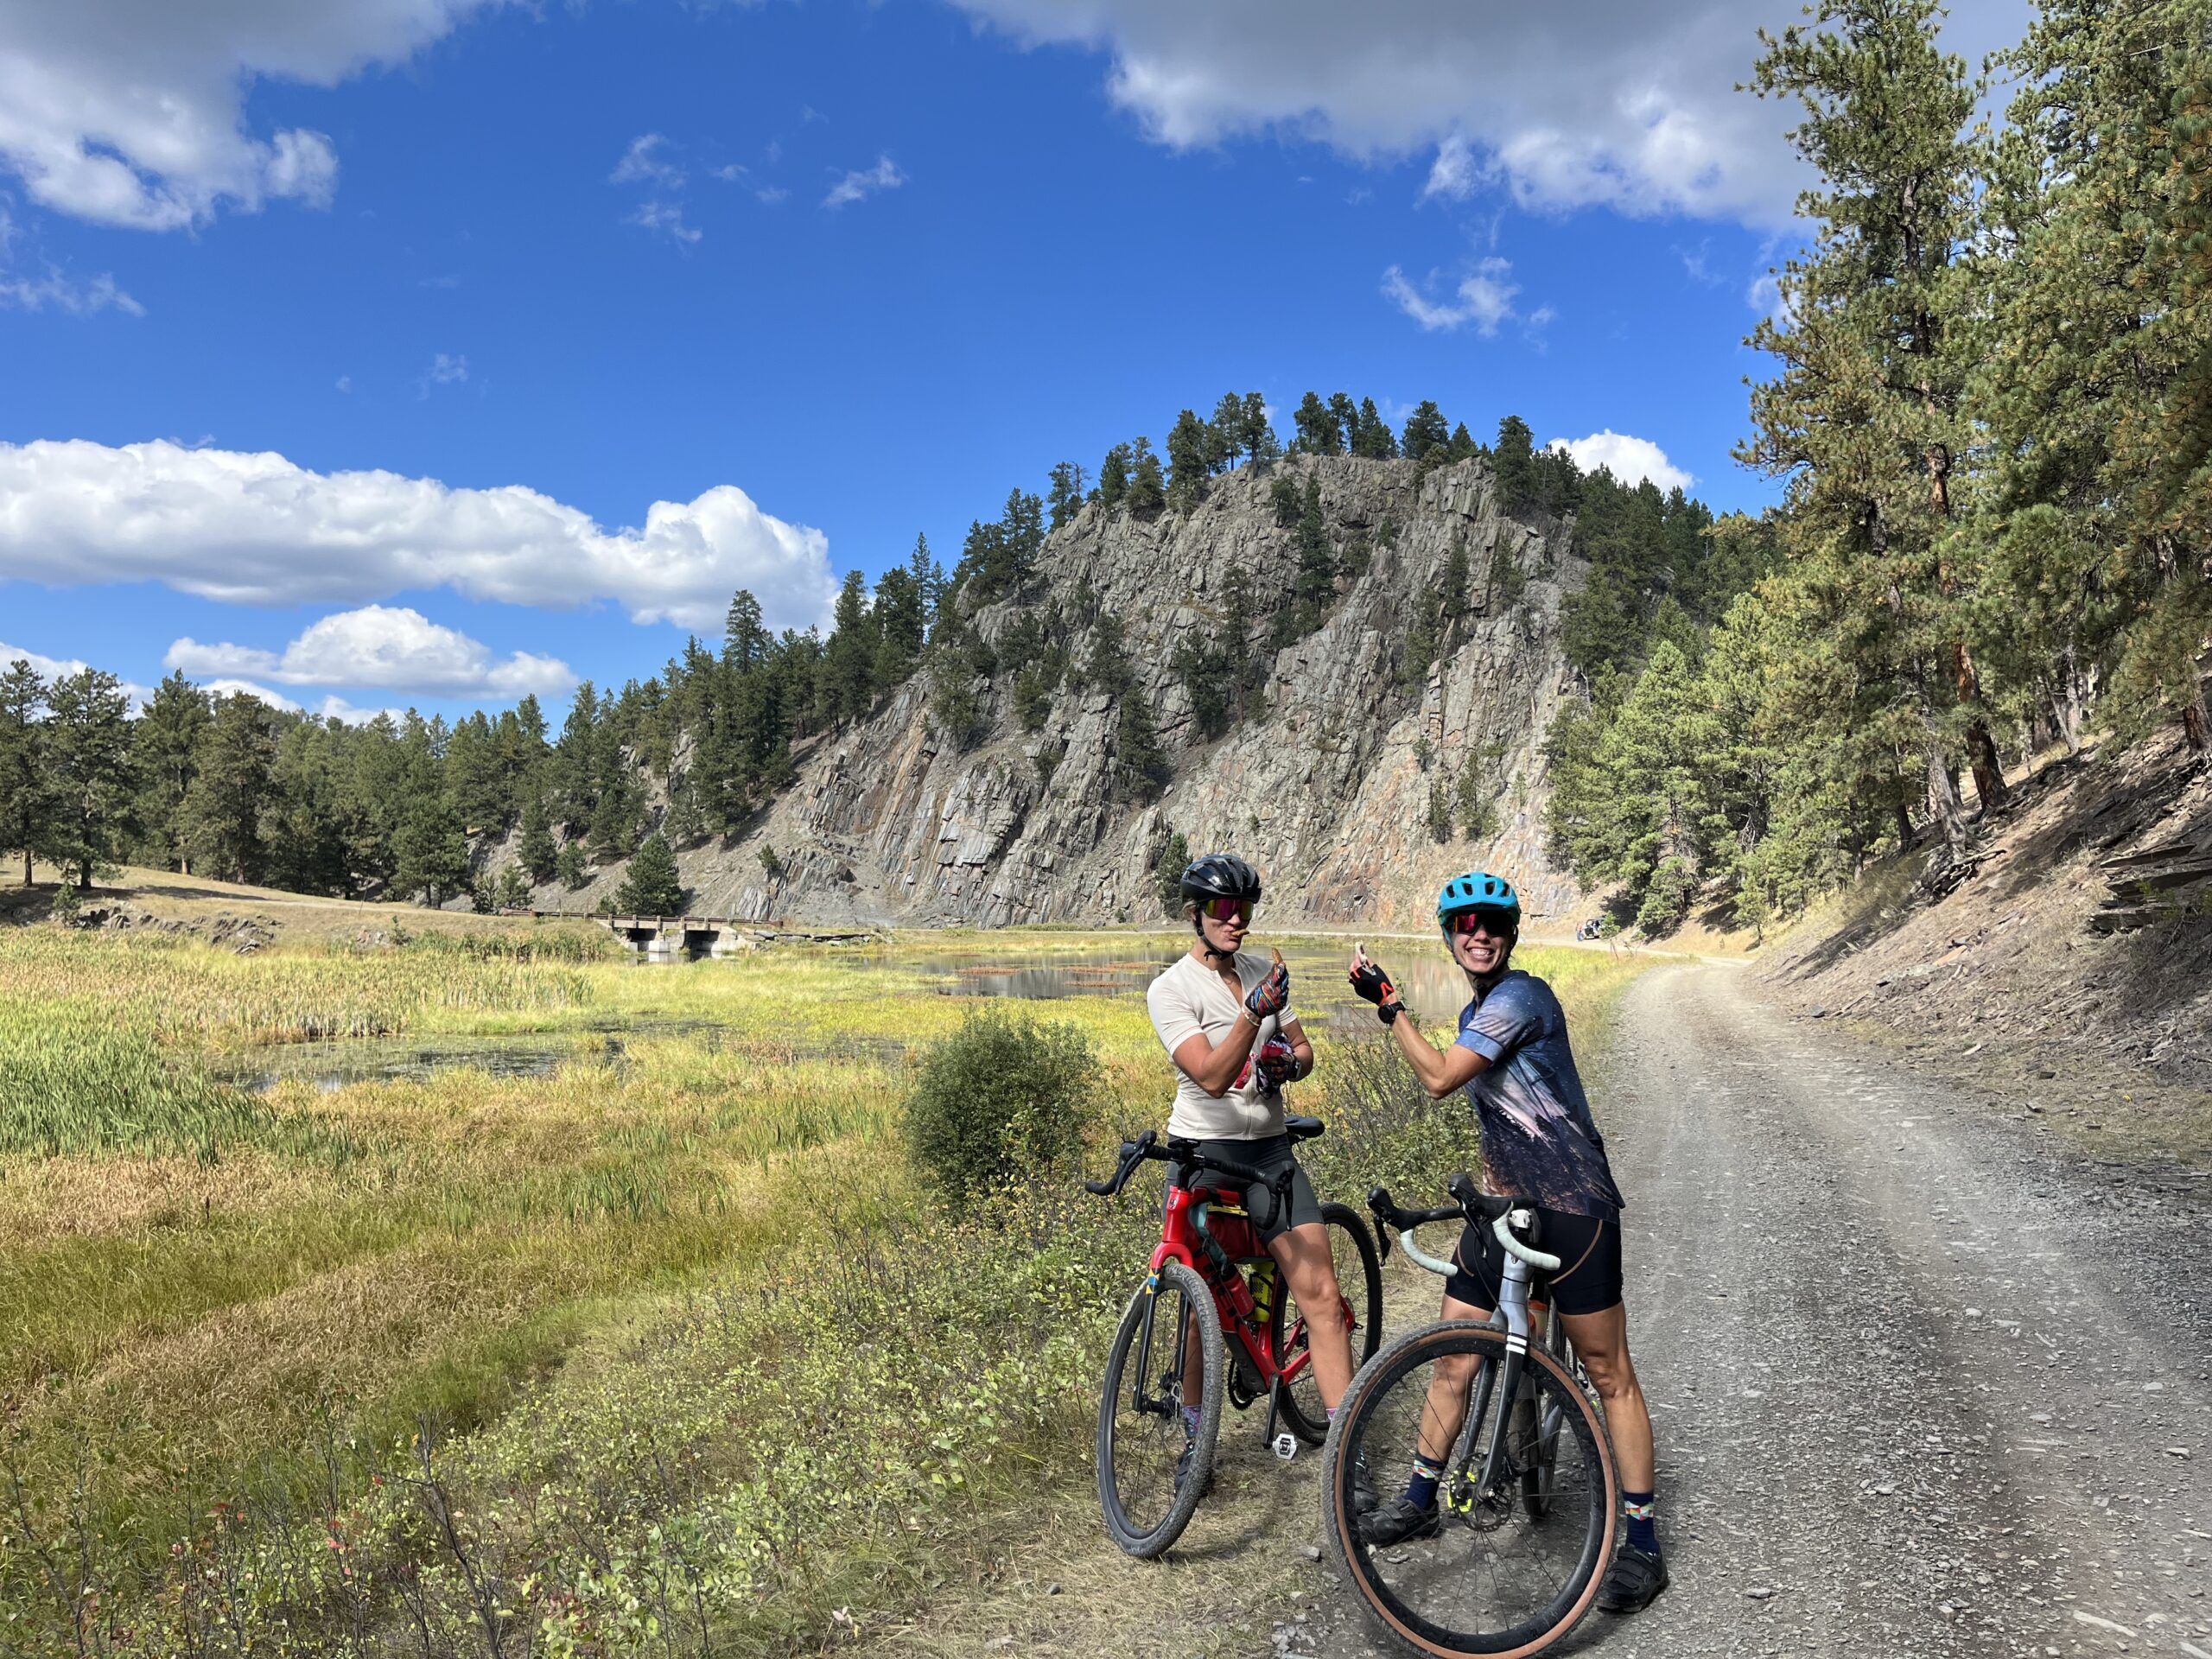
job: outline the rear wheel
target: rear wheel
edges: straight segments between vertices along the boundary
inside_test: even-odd
[[[1428,1326],[1395,1341],[1356,1377],[1329,1435],[1323,1473],[1325,1522],[1330,1548],[1380,1630],[1407,1652],[1438,1656],[1535,1655],[1561,1637],[1589,1611],[1611,1554],[1618,1507],[1611,1446],[1597,1410],[1547,1351],[1531,1350],[1519,1394],[1534,1406],[1519,1433],[1509,1418],[1507,1447],[1512,1461],[1492,1491],[1471,1492],[1464,1484],[1479,1478],[1494,1425],[1465,1422],[1474,1399],[1485,1398],[1485,1414],[1514,1408],[1478,1381],[1484,1372],[1503,1377],[1507,1353],[1504,1333],[1470,1322]],[[1415,1452],[1449,1460],[1444,1490],[1460,1496],[1440,1505],[1435,1533],[1374,1546],[1361,1537],[1353,1476],[1363,1465],[1385,1492],[1409,1470]],[[1551,1469],[1549,1493],[1538,1516],[1526,1502],[1525,1459],[1547,1459]],[[1541,1443],[1542,1425],[1556,1422],[1548,1446]]]
[[[1205,1491],[1211,1471],[1222,1407],[1225,1360],[1217,1313],[1211,1292],[1193,1268],[1171,1262],[1139,1289],[1122,1319],[1109,1355],[1100,1403],[1096,1452],[1098,1489],[1107,1530],[1116,1544],[1130,1555],[1148,1559],[1166,1551],[1187,1524]],[[1185,1430],[1185,1404],[1195,1404],[1198,1416],[1195,1433]]]
[[[1349,1206],[1332,1202],[1322,1207],[1322,1220],[1340,1294],[1350,1309],[1352,1368],[1355,1372],[1373,1356],[1380,1344],[1382,1300],[1380,1258],[1365,1220]],[[1311,1363],[1306,1364],[1297,1379],[1281,1389],[1280,1408],[1284,1424],[1308,1446],[1319,1446],[1327,1436],[1328,1417]],[[1306,1353],[1306,1322],[1285,1285],[1269,1322],[1274,1359],[1279,1371]]]

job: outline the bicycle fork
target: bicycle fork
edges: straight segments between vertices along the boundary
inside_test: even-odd
[[[1491,1324],[1504,1328],[1506,1353],[1501,1379],[1495,1366],[1483,1363],[1473,1383],[1471,1402],[1453,1446],[1440,1497],[1447,1510],[1470,1518],[1479,1505],[1500,1494],[1503,1487],[1523,1472],[1516,1465],[1508,1441],[1512,1410],[1529,1362],[1528,1356],[1531,1330],[1528,1293],[1531,1277],[1529,1266],[1510,1254],[1503,1261],[1499,1305]],[[1490,1427],[1478,1477],[1471,1478],[1468,1471],[1477,1454],[1477,1442],[1494,1398],[1502,1402]]]

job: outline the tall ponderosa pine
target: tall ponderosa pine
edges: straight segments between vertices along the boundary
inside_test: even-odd
[[[1071,521],[1079,512],[1084,503],[1084,477],[1083,467],[1072,461],[1061,461],[1050,469],[1048,488],[1046,498],[1051,531],[1058,531]]]
[[[41,722],[47,688],[27,658],[16,658],[0,674],[0,855],[22,855],[24,886],[32,884],[34,851],[42,842],[48,802],[43,755],[45,735]]]
[[[1110,512],[1122,504],[1130,483],[1131,448],[1128,444],[1117,444],[1109,450],[1101,466],[1097,487],[1098,500],[1103,510]]]
[[[211,719],[209,696],[177,671],[162,680],[133,727],[133,762],[141,789],[137,814],[143,837],[139,855],[143,861],[173,869],[189,869],[180,833],[182,805],[194,779],[198,744]]]
[[[237,694],[219,698],[198,747],[194,779],[182,804],[181,841],[203,870],[235,883],[260,880],[264,859],[263,815],[269,801],[276,748],[270,709],[251,695]]]
[[[48,690],[43,766],[48,810],[44,813],[40,851],[52,862],[74,870],[78,887],[89,890],[95,868],[115,860],[131,836],[136,783],[130,766],[129,700],[115,675],[88,668],[56,679]]]
[[[1753,342],[1782,359],[1782,373],[1752,391],[1756,436],[1741,453],[1748,461],[1786,480],[1787,535],[1796,569],[1826,614],[1821,647],[1851,659],[1860,694],[1841,709],[1834,754],[1857,772],[1859,788],[1893,787],[1905,765],[1920,767],[1928,811],[1954,843],[1965,835],[1954,768],[1962,755],[1970,761],[1985,810],[2004,799],[2003,779],[1965,630],[1976,572],[1960,568],[1969,542],[1954,534],[1955,467],[1969,440],[1960,398],[1971,338],[1964,323],[1973,296],[1957,254],[1971,226],[1971,156],[1963,130],[1976,97],[1961,60],[1938,50],[1936,0],[1822,0],[1812,26],[1768,35],[1753,80],[1761,95],[1796,99],[1807,112],[1791,139],[1821,181],[1798,205],[1818,228],[1814,252],[1779,278],[1789,327],[1763,320]]]
[[[1152,448],[1148,438],[1141,436],[1135,442],[1132,454],[1130,475],[1126,502],[1131,513],[1141,516],[1159,512],[1166,504],[1165,480],[1160,459]]]
[[[1537,482],[1531,429],[1519,416],[1510,415],[1501,419],[1492,459],[1500,508],[1508,514],[1522,513],[1535,505]]]
[[[1436,464],[1446,461],[1451,433],[1437,404],[1433,400],[1422,400],[1405,422],[1401,446],[1405,458],[1419,463]]]
[[[1187,512],[1204,499],[1207,481],[1214,471],[1214,441],[1208,427],[1190,408],[1180,411],[1166,439],[1168,473],[1166,499],[1176,511]]]
[[[1300,453],[1316,455],[1330,455],[1343,453],[1342,430],[1337,414],[1315,391],[1306,391],[1294,413],[1297,448]]]

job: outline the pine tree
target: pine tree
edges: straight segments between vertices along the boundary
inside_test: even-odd
[[[1966,833],[1953,771],[1962,749],[1971,760],[1986,810],[2003,801],[2004,785],[1964,629],[1974,574],[1955,563],[1967,543],[1951,535],[1955,465],[1970,439],[1960,404],[1971,294],[1954,254],[1968,230],[1972,183],[1963,128],[1975,100],[1961,60],[1938,51],[1936,0],[1822,0],[1815,25],[1768,35],[1752,82],[1762,95],[1796,99],[1808,112],[1792,140],[1826,185],[1801,197],[1801,209],[1819,226],[1814,254],[1781,278],[1790,327],[1763,320],[1752,340],[1782,361],[1779,376],[1753,389],[1754,441],[1741,453],[1751,463],[1788,479],[1789,533],[1800,576],[1826,614],[1827,648],[1852,659],[1861,693],[1839,717],[1834,754],[1866,785],[1895,774],[1899,754],[1921,760],[1928,812],[1955,845]]]
[[[16,658],[0,677],[0,855],[22,855],[24,886],[31,885],[33,851],[47,839],[45,821],[49,802],[43,755],[45,734],[40,721],[45,702],[45,683],[26,658]]]
[[[1172,767],[1159,742],[1147,698],[1141,688],[1131,685],[1121,696],[1117,715],[1114,750],[1115,773],[1118,792],[1127,798],[1146,801],[1153,798],[1172,776]]]
[[[1453,428],[1446,457],[1448,462],[1454,464],[1477,458],[1481,449],[1463,422]]]
[[[1266,400],[1260,391],[1247,392],[1243,401],[1242,444],[1255,471],[1264,474],[1283,455],[1283,448],[1268,417]]]
[[[1118,444],[1109,450],[1102,464],[1097,488],[1100,505],[1104,512],[1110,512],[1122,504],[1129,486],[1132,454],[1130,445]]]
[[[1232,469],[1239,458],[1248,453],[1247,426],[1244,401],[1237,393],[1230,392],[1223,394],[1207,426],[1206,457],[1210,472],[1219,472]]]
[[[1492,462],[1500,508],[1508,514],[1523,513],[1535,505],[1536,491],[1532,431],[1520,417],[1510,415],[1501,419]]]
[[[133,726],[132,761],[142,788],[136,813],[143,832],[142,861],[175,869],[189,868],[180,836],[181,807],[195,775],[195,751],[211,717],[208,696],[178,671],[162,679]]]
[[[1396,458],[1398,454],[1397,442],[1387,422],[1383,421],[1371,397],[1361,399],[1355,418],[1352,453],[1365,458],[1385,460]]]
[[[873,700],[878,640],[868,606],[864,576],[858,569],[847,572],[835,605],[833,629],[823,654],[821,685],[830,718],[842,723],[866,715]]]
[[[557,871],[558,852],[551,834],[550,818],[542,798],[533,798],[524,808],[518,853],[518,861],[534,882],[543,883],[552,879]]]
[[[410,809],[396,840],[397,869],[392,883],[397,892],[406,898],[421,895],[430,908],[439,907],[445,899],[466,889],[471,870],[467,843],[460,816],[442,794],[433,792],[416,801]]]
[[[772,639],[763,623],[761,608],[756,597],[749,591],[740,588],[734,594],[726,616],[724,662],[740,671],[758,667],[766,660]]]
[[[1297,533],[1297,560],[1292,591],[1298,607],[1297,627],[1300,638],[1318,627],[1333,601],[1337,569],[1334,551],[1322,509],[1318,477],[1307,477]]]
[[[1402,447],[1405,459],[1433,466],[1446,460],[1451,433],[1437,404],[1432,400],[1422,400],[1408,418],[1403,431]]]
[[[1164,841],[1154,861],[1154,875],[1163,914],[1172,918],[1181,915],[1183,902],[1180,889],[1181,876],[1191,861],[1187,842],[1181,831],[1174,831]]]
[[[571,840],[563,843],[556,855],[555,874],[564,887],[572,892],[580,889],[589,883],[591,877],[581,841]]]
[[[194,782],[181,804],[181,839],[196,861],[219,878],[238,883],[260,880],[264,855],[263,817],[273,806],[271,783],[276,749],[270,711],[254,696],[240,694],[219,698],[197,747]]]
[[[1338,441],[1342,453],[1354,454],[1360,429],[1358,408],[1348,393],[1341,391],[1331,395],[1328,403],[1330,416],[1335,423]]]
[[[47,802],[39,849],[54,864],[75,868],[77,887],[88,891],[96,867],[114,861],[132,831],[136,781],[130,770],[128,699],[115,675],[89,668],[57,678],[47,690],[43,765]]]
[[[1141,516],[1157,512],[1166,505],[1165,480],[1160,462],[1146,436],[1136,439],[1132,454],[1131,470],[1126,501],[1131,513]]]
[[[1057,531],[1073,520],[1083,505],[1084,483],[1084,470],[1079,464],[1063,461],[1051,468],[1046,499],[1050,531]]]
[[[1204,499],[1207,483],[1213,472],[1211,454],[1212,444],[1208,427],[1188,408],[1181,410],[1168,435],[1166,445],[1169,470],[1166,499],[1178,512],[1188,512]]]
[[[1296,446],[1301,454],[1327,455],[1340,454],[1343,447],[1338,416],[1314,391],[1306,391],[1293,416],[1297,435]]]
[[[619,914],[642,916],[682,916],[687,898],[668,839],[658,831],[645,839],[632,859],[613,899]]]

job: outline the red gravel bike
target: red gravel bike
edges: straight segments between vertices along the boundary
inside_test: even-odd
[[[1118,1328],[1107,1363],[1097,1423],[1096,1478],[1107,1531],[1123,1551],[1146,1560],[1164,1553],[1183,1532],[1209,1484],[1224,1395],[1239,1411],[1268,1399],[1267,1438],[1280,1459],[1324,1443],[1329,1425],[1312,1371],[1306,1324],[1243,1198],[1249,1174],[1206,1157],[1195,1143],[1149,1132],[1123,1145],[1115,1176],[1084,1186],[1102,1197],[1118,1193],[1144,1161],[1170,1161],[1179,1171],[1167,1185],[1160,1242]],[[1321,1208],[1357,1369],[1379,1345],[1382,1285],[1377,1247],[1363,1217],[1348,1205],[1328,1203]],[[1273,1205],[1287,1205],[1296,1168],[1287,1165],[1268,1187]],[[1293,1116],[1285,1125],[1294,1143],[1324,1133],[1319,1120]]]

